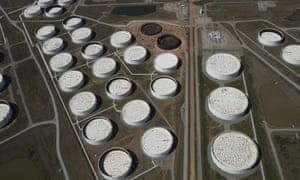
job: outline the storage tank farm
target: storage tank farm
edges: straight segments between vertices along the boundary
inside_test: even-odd
[[[151,117],[151,108],[149,104],[144,100],[140,99],[135,99],[128,102],[122,107],[121,114],[121,119],[127,124],[131,126],[137,126],[145,124]]]
[[[118,31],[114,33],[113,33],[110,38],[110,42],[113,47],[118,48],[123,48],[131,44],[133,40],[133,36],[130,32],[126,31]]]
[[[66,18],[65,18],[62,23],[64,28],[64,29],[69,30],[73,30],[78,28],[82,26],[84,22],[84,21],[81,17],[77,16],[70,16]]]
[[[92,66],[92,71],[94,76],[98,78],[103,78],[112,76],[117,70],[117,64],[115,60],[109,57],[101,57],[103,58],[98,58]]]
[[[162,158],[166,156],[170,153],[171,153],[172,149],[174,146],[174,138],[171,132],[168,130],[164,128],[160,127],[155,127],[148,130],[143,134],[141,142],[142,144],[142,148],[145,154],[150,157],[153,158]]]
[[[98,105],[97,98],[95,94],[91,92],[87,91],[83,91],[76,94],[70,99],[69,103],[69,107],[73,115],[78,116],[85,116],[90,114],[94,111],[95,111]]]
[[[175,54],[169,53],[162,53],[158,55],[157,55],[154,60],[154,67],[156,71],[163,73],[170,73],[176,71],[177,68],[179,64],[179,59]]]
[[[150,90],[153,96],[158,99],[168,99],[176,95],[178,88],[179,85],[177,81],[173,78],[169,76],[161,76],[163,77],[159,77],[153,80],[152,81],[150,85]]]
[[[88,43],[83,46],[82,47],[80,51],[81,51],[81,53],[82,57],[86,59],[86,60],[90,60],[95,59],[99,57],[104,54],[105,50],[105,48],[103,44],[99,42],[90,42]]]
[[[259,149],[256,143],[250,137],[245,134],[239,132],[233,131],[225,131],[214,138],[209,145],[209,152],[212,162],[218,169],[227,174],[232,175],[246,175],[250,173],[256,168],[259,163],[260,159],[260,154]]]
[[[129,64],[134,65],[138,65],[143,63],[147,58],[148,53],[146,48],[142,46],[136,45],[135,45],[126,49],[124,53],[124,61]]]
[[[41,15],[42,11],[40,6],[36,5],[31,5],[27,7],[26,7],[23,13],[26,18],[33,18]]]
[[[7,101],[1,100],[0,101],[0,128],[2,128],[6,126],[11,120],[13,114],[13,110],[11,106]]]
[[[249,111],[250,107],[250,103],[247,96],[241,91],[235,88],[231,87],[219,87],[211,92],[207,98],[207,103],[209,112],[220,120],[225,123],[235,122],[237,120],[241,120]]]
[[[35,31],[35,35],[37,39],[41,40],[45,40],[51,38],[55,35],[57,31],[56,32],[56,27],[53,25],[45,25],[40,27]]]
[[[80,27],[82,28],[75,29],[71,34],[72,41],[77,44],[85,43],[86,42],[92,39],[93,37],[93,32],[90,28],[86,27]]]
[[[134,158],[128,150],[120,147],[113,147],[102,154],[99,160],[99,169],[102,175],[107,179],[124,179],[133,171],[135,167],[134,166],[135,160]]]
[[[80,88],[84,85],[85,82],[83,73],[77,70],[70,70],[72,71],[67,71],[60,76],[58,80],[58,83],[61,90],[65,92],[71,92],[76,90]]]
[[[300,45],[294,44],[286,46],[282,50],[282,59],[286,62],[293,65],[300,65]]]
[[[51,38],[43,42],[42,47],[43,52],[46,54],[51,55],[56,54],[60,52],[64,49],[64,43],[63,39],[62,39],[58,37],[55,37]]]
[[[105,89],[106,93],[111,99],[118,100],[123,99],[130,95],[134,92],[134,83],[129,79],[125,77],[118,77],[111,80],[106,84],[106,88]]]
[[[242,70],[240,60],[236,57],[230,54],[226,53],[217,53],[215,54],[214,54],[208,58],[205,64],[205,68],[206,72],[211,78],[219,80],[232,80],[239,76]]]
[[[65,11],[65,10],[62,6],[56,5],[48,7],[45,9],[45,15],[50,18],[53,18],[61,16]]]
[[[258,32],[258,40],[262,45],[269,46],[278,46],[283,43],[285,38],[283,33],[280,30],[272,28],[265,28]]]
[[[52,57],[51,58],[49,62],[49,67],[50,65],[51,70],[58,73],[59,72],[63,72],[69,69],[73,66],[74,62],[73,56],[70,53],[66,52],[62,52],[57,54]]]
[[[88,143],[92,145],[98,145],[103,144],[110,140],[110,139],[113,135],[113,127],[112,121],[105,117],[97,117],[87,122],[84,126],[83,131],[83,135],[87,143]]]

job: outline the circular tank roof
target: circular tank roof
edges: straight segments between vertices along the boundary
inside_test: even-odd
[[[37,39],[41,40],[45,40],[50,38],[54,36],[56,33],[56,29],[54,25],[45,25],[40,27],[36,30],[35,34]]]
[[[68,71],[62,74],[62,76],[58,79],[58,83],[61,90],[65,92],[70,92],[78,89],[82,87],[84,83],[84,76],[82,72],[75,70],[71,70],[73,71]]]
[[[126,49],[124,53],[124,59],[126,63],[133,65],[137,65],[141,64],[146,60],[148,52],[147,51],[143,46],[135,45]]]
[[[179,63],[179,59],[178,58],[175,54],[169,53],[162,53],[158,55],[157,55],[154,60],[154,66],[155,70],[156,70],[163,73],[167,73],[174,72],[177,68]]]
[[[133,37],[131,33],[127,31],[120,31],[113,33],[110,38],[110,42],[113,47],[118,48],[123,48],[129,45],[132,41]]]
[[[267,28],[260,31],[259,30],[258,37],[258,41],[262,44],[268,46],[277,46],[281,44],[284,40],[284,35],[280,30],[271,28]]]
[[[113,148],[103,153],[99,161],[99,167],[102,174],[105,178],[110,179],[119,179],[123,178],[127,176],[131,173],[133,166],[134,160],[130,153],[125,149],[121,148]]]
[[[172,50],[178,48],[181,44],[181,40],[177,37],[174,35],[166,34],[168,35],[162,35],[162,36],[158,38],[157,43],[159,48],[165,50]]]
[[[132,81],[127,78],[123,77],[118,77],[109,81],[106,85],[106,92],[109,97],[113,99],[122,99],[128,96],[133,93],[133,91],[134,85]]]
[[[57,4],[61,5],[62,6],[67,6],[72,4],[76,1],[74,0],[57,0]]]
[[[219,135],[213,140],[211,144],[210,151],[213,163],[220,169],[225,172],[231,174],[244,174],[248,171],[254,168],[258,164],[259,158],[259,150],[257,145],[251,138],[246,135],[242,133],[233,131],[225,132]]]
[[[159,77],[155,79],[151,82],[150,89],[153,96],[159,99],[167,99],[172,97],[176,95],[178,88],[178,84],[176,80],[173,78],[168,76],[166,77]]]
[[[207,102],[208,104],[208,108],[213,115],[222,120],[230,121],[231,120],[238,120],[245,116],[249,111],[250,107],[249,106],[249,101],[246,95],[241,91],[235,88],[229,87],[221,87],[216,89],[209,94]]]
[[[64,47],[64,43],[62,39],[57,37],[56,37],[49,39],[45,41],[44,42],[42,46],[43,51],[45,54],[49,54],[49,55],[58,53],[58,52],[62,51]]]
[[[66,18],[63,20],[63,25],[66,30],[71,30],[81,27],[83,24],[83,19],[81,17],[75,16],[71,16]]]
[[[141,28],[141,32],[146,35],[150,36],[155,35],[161,32],[162,30],[162,26],[156,23],[146,23],[148,24],[144,24]]]
[[[100,118],[93,119],[88,122],[85,124],[83,132],[85,139],[89,144],[94,145],[98,145],[102,144],[106,142],[112,137],[113,131],[113,126],[111,121],[107,118],[103,117],[98,117]]]
[[[173,136],[167,129],[159,127],[155,127],[148,130],[143,134],[142,139],[142,148],[144,152],[144,153],[153,158],[158,158],[163,157],[169,154],[171,151],[174,144],[174,140]]]
[[[105,50],[105,49],[104,45],[99,42],[92,42],[85,44],[81,49],[81,53],[84,58],[88,60],[94,59],[99,57],[104,54]]]
[[[69,103],[69,106],[72,113],[77,116],[85,116],[91,113],[96,109],[97,105],[97,99],[94,93],[86,91],[85,91],[77,94],[72,97]]]
[[[218,53],[209,57],[206,63],[206,71],[210,77],[211,77],[218,80],[230,80],[236,78],[241,72],[241,65],[240,60],[236,57],[230,54],[224,53]]]
[[[55,0],[38,0],[37,4],[42,7],[44,7],[54,4]]]
[[[73,31],[71,35],[72,39],[73,42],[76,43],[83,43],[88,41],[92,39],[92,37],[93,33],[91,29],[87,27],[81,27],[83,28],[79,28]]]
[[[40,7],[36,5],[30,5],[32,6],[28,6],[24,11],[24,16],[27,18],[32,18],[40,15],[42,12]]]
[[[111,58],[105,57],[97,59],[95,63],[93,64],[92,69],[94,76],[100,78],[112,76],[117,70],[117,64],[115,60]]]
[[[144,124],[149,120],[151,113],[151,108],[149,104],[146,101],[138,99],[136,99],[128,102],[124,105],[121,112],[121,116],[125,123],[129,125],[135,126]]]
[[[12,109],[8,102],[1,100],[0,101],[0,128],[2,128],[11,120],[12,114]]]
[[[289,63],[295,65],[300,65],[300,45],[289,45],[285,47],[282,51],[282,56],[283,60],[284,60]]]
[[[57,54],[51,58],[49,62],[51,70],[55,72],[62,72],[67,70],[72,67],[73,63],[74,63],[73,56],[71,54],[66,52],[62,52],[62,53]]]
[[[57,17],[61,15],[65,12],[65,10],[62,6],[56,5],[49,7],[45,9],[45,14],[46,16],[51,18],[53,17]]]

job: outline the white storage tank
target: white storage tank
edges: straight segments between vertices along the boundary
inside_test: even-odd
[[[51,5],[54,4],[55,0],[38,0],[37,3],[40,7],[46,7]]]
[[[71,33],[71,37],[73,42],[78,44],[86,42],[92,39],[93,37],[93,32],[90,28],[86,27],[82,27],[80,28],[79,28],[75,30]]]
[[[113,147],[102,154],[99,160],[99,169],[102,175],[106,179],[123,179],[129,175],[133,171],[134,167],[135,159],[134,159],[129,151],[123,148],[119,147]]]
[[[105,117],[98,117],[96,118],[91,120],[87,122],[84,126],[83,131],[83,135],[87,143],[91,144],[92,145],[99,145],[105,143],[110,140],[113,135],[113,126],[112,121]]]
[[[150,85],[150,90],[153,96],[157,98],[158,99],[168,99],[176,95],[178,88],[178,82],[173,78],[169,76],[162,76],[164,77],[159,77],[153,80]]]
[[[106,86],[105,90],[107,95],[112,99],[118,100],[123,99],[128,96],[132,94],[134,90],[134,84],[132,81],[125,77],[118,77],[109,81],[106,85]]]
[[[266,28],[260,31],[259,30],[258,36],[258,40],[262,45],[271,46],[278,46],[283,43],[284,39],[285,39],[284,35],[280,30],[272,28]]]
[[[162,53],[158,55],[157,55],[154,60],[154,67],[156,71],[164,73],[170,73],[176,71],[177,68],[179,64],[179,60],[177,56],[175,54],[171,53]]]
[[[174,138],[171,132],[168,130],[164,128],[160,127],[155,127],[148,130],[143,134],[142,139],[142,148],[145,154],[151,157],[152,158],[161,158],[166,156],[171,152],[174,145]]]
[[[62,25],[63,23],[63,27],[67,30],[73,30],[82,26],[84,22],[82,18],[78,16],[72,16],[68,17],[64,19]]]
[[[123,48],[127,46],[132,43],[133,38],[132,34],[130,32],[126,31],[119,31],[114,33],[113,33],[110,38],[110,42],[113,47],[118,48]]]
[[[103,44],[99,42],[90,42],[81,47],[81,53],[82,57],[86,59],[86,60],[90,60],[95,59],[103,55],[105,51],[105,48]]]
[[[73,56],[70,53],[66,52],[62,52],[57,54],[50,59],[49,64],[52,71],[57,72],[62,72],[67,70],[73,66],[74,62]]]
[[[124,53],[124,61],[129,64],[134,65],[138,65],[143,63],[147,58],[148,54],[147,49],[142,46],[136,45],[135,45],[126,49]]]
[[[84,85],[85,81],[84,82],[84,77],[83,73],[77,70],[72,70],[64,73],[59,77],[58,82],[60,89],[65,92],[71,92],[76,90],[80,88]]]
[[[209,57],[207,61],[206,60],[205,68],[208,75],[212,78],[219,80],[231,80],[239,76],[241,72],[241,64],[240,60],[236,57],[230,54],[226,53],[216,53]]]
[[[241,119],[249,112],[250,108],[250,103],[247,96],[241,91],[238,89],[230,87],[221,87],[212,91],[209,95],[207,99],[208,106],[208,110],[216,117],[221,120],[224,120],[224,122],[228,122],[237,120]]]
[[[93,64],[92,69],[93,75],[98,78],[102,78],[109,77],[116,73],[117,69],[117,64],[115,60],[111,58],[107,57],[105,57],[97,59],[95,63]]]
[[[229,174],[236,175],[241,175],[246,174],[253,169],[258,165],[260,153],[257,145],[250,137],[242,133],[234,131],[228,131],[220,134],[214,138],[210,144],[210,154],[213,164],[217,167],[222,171]]]
[[[151,114],[151,108],[149,104],[145,101],[140,99],[135,99],[126,103],[123,107],[121,111],[121,119],[127,124],[133,126],[137,126],[145,124],[146,122],[150,120]]]
[[[50,18],[52,18],[60,16],[65,12],[65,10],[62,6],[56,5],[49,7],[45,9],[45,15]]]
[[[57,0],[57,4],[61,6],[68,6],[74,3],[76,1],[74,0]]]
[[[36,17],[40,15],[41,15],[42,11],[40,7],[37,5],[32,5],[27,7],[26,7],[24,11],[24,13],[23,13],[26,18],[31,18]]]
[[[6,84],[6,81],[2,73],[0,73],[0,91],[2,91]]]
[[[63,50],[64,48],[64,42],[61,38],[55,37],[53,38],[51,38],[45,41],[44,42],[42,46],[42,49],[44,53],[49,55],[56,54]]]
[[[12,117],[13,111],[10,105],[7,101],[1,100],[0,101],[0,128],[3,128],[5,126],[10,122]]]
[[[282,56],[283,60],[291,64],[296,65],[300,65],[300,45],[292,44],[294,45],[289,45],[284,48],[283,48],[282,52]]]
[[[36,38],[40,40],[44,40],[48,39],[52,37],[56,34],[57,30],[56,32],[56,27],[53,25],[46,25],[39,27],[35,32],[35,34]]]
[[[91,92],[87,91],[83,91],[73,96],[69,102],[69,107],[72,113],[76,116],[84,116],[88,115],[97,109],[97,98],[95,94]]]

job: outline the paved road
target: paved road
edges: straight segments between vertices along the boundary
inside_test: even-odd
[[[194,46],[195,48],[194,40],[195,42],[194,31],[195,27],[194,22],[194,14],[193,1],[189,0],[189,47],[188,45],[189,51],[189,57],[187,66],[189,67],[188,71],[186,75],[188,76],[188,80],[187,84],[189,88],[187,93],[186,96],[188,96],[189,102],[185,102],[188,104],[187,110],[189,115],[188,117],[189,125],[189,180],[193,180],[197,179],[196,166],[197,166],[196,162],[198,162],[196,152],[196,132],[195,134],[196,126],[196,112],[197,110],[195,109],[196,103],[196,98],[195,88],[196,90],[195,83],[195,71],[196,61],[194,55]],[[201,164],[201,162],[198,163]]]

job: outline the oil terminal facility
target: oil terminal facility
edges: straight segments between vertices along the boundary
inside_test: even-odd
[[[300,31],[299,0],[250,1],[216,0],[137,0],[24,0],[20,1],[0,0],[0,138],[0,169],[1,179],[47,179],[68,180],[79,179],[166,180],[270,180],[293,180],[300,176],[300,145]]]

